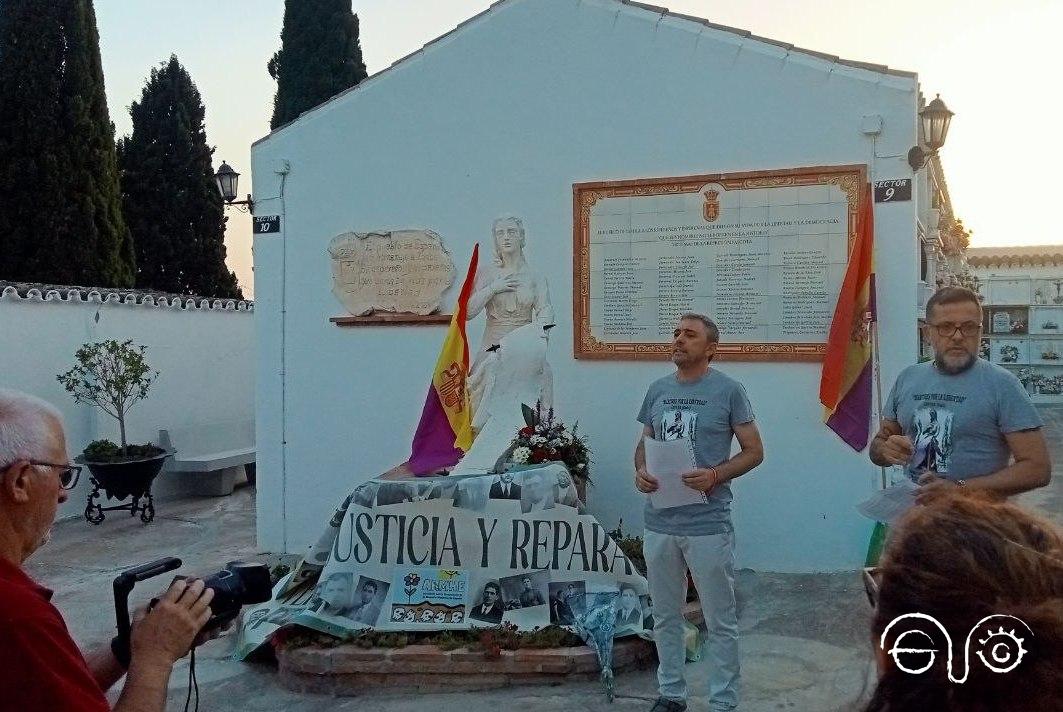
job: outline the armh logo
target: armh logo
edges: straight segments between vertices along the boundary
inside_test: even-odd
[[[1016,622],[1032,636],[1032,631],[1026,623],[1017,617],[1001,614],[987,616],[974,625],[966,638],[963,653],[962,675],[958,677],[953,667],[953,642],[947,630],[934,617],[920,613],[911,613],[896,617],[887,625],[880,638],[880,648],[886,650],[887,635],[900,623],[908,621],[908,625],[897,637],[892,648],[886,651],[900,670],[913,675],[921,674],[932,668],[939,650],[933,636],[921,627],[913,627],[913,621],[929,621],[944,637],[944,646],[948,656],[947,661],[948,678],[954,683],[963,684],[967,679],[970,669],[970,657],[973,642],[978,643],[974,652],[985,666],[994,673],[1006,673],[1015,669],[1028,651],[1021,646],[1025,639],[1018,636]],[[916,667],[902,662],[902,656],[912,656],[924,665]],[[994,624],[1000,625],[996,631],[992,629]],[[985,636],[976,639],[976,634]],[[1005,625],[1012,629],[1006,630]]]

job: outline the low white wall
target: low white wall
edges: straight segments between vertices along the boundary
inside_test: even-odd
[[[102,298],[98,292],[87,294],[31,291],[22,296],[11,286],[0,291],[0,333],[4,339],[0,354],[0,387],[17,389],[41,397],[59,408],[65,417],[68,449],[73,457],[94,439],[119,440],[117,421],[95,408],[76,404],[55,377],[73,367],[75,350],[84,343],[113,339],[147,346],[146,359],[160,374],[146,399],[134,405],[127,418],[128,442],[156,441],[159,429],[254,418],[253,310],[249,302],[173,300],[162,301],[126,296],[127,304],[116,293]],[[65,518],[82,515],[90,487],[86,473],[56,516]],[[181,488],[163,474],[152,492],[163,499]]]

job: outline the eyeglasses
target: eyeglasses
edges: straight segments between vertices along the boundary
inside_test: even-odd
[[[59,470],[59,478],[61,486],[64,490],[72,490],[76,485],[83,467],[77,465],[49,463],[39,461],[29,460],[29,464],[40,467],[44,467],[55,468]]]
[[[971,337],[977,335],[981,330],[982,324],[978,322],[967,322],[957,325],[951,323],[945,322],[946,323],[934,324],[927,323],[927,325],[935,329],[939,336],[947,338],[951,338],[958,331],[965,337]]]
[[[866,595],[872,608],[876,608],[879,594],[879,584],[877,578],[880,571],[878,567],[867,567],[862,570],[862,577]]]

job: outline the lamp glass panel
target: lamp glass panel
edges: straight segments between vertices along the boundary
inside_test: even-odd
[[[234,171],[227,171],[218,174],[217,179],[220,191],[224,199],[231,200],[235,198],[237,190],[238,180],[239,174]]]
[[[935,148],[940,148],[944,145],[950,122],[952,117],[948,113],[943,113],[932,118],[931,123],[930,145]]]

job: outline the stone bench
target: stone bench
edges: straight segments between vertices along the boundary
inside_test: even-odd
[[[193,494],[209,496],[223,496],[231,494],[238,481],[246,481],[246,466],[253,466],[256,458],[254,422],[249,420],[221,422],[159,431],[159,447],[176,450],[175,456],[167,460],[165,470],[171,477],[175,475],[181,478],[182,489]]]

